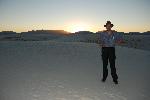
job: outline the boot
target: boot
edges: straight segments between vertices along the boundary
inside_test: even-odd
[[[116,84],[118,84],[118,80],[114,80],[112,81]]]
[[[103,78],[102,79],[101,81],[104,82],[107,80]]]

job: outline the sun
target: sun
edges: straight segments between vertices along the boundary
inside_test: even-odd
[[[88,29],[86,24],[80,23],[75,23],[77,24],[72,24],[68,26],[67,31],[72,32],[70,33],[74,33],[80,31],[86,31]]]
[[[75,33],[73,32],[84,31],[86,30],[84,26],[76,25],[77,26],[72,26],[71,31],[71,32]]]

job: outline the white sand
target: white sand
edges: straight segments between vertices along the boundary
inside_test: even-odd
[[[93,43],[90,44],[86,43],[72,42],[71,43],[67,42],[63,43],[46,41],[47,42],[20,42],[14,41],[8,42],[9,41],[0,42],[0,100],[149,100],[150,96],[150,78],[149,80],[150,72],[150,52],[146,51],[123,47],[116,47],[116,52],[117,58],[116,65],[117,71],[119,75],[119,84],[117,85],[114,84],[110,75],[110,69],[109,74],[106,84],[101,82],[102,72],[102,68],[101,53],[100,49],[98,45]]]

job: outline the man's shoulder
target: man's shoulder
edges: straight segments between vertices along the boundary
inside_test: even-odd
[[[103,33],[107,32],[107,30],[102,30],[104,31],[100,31]],[[118,31],[115,30],[110,30],[115,33],[116,32]]]
[[[116,30],[112,30],[112,32],[118,32]]]
[[[103,32],[102,30],[100,34],[103,35],[107,35],[104,33],[107,33],[107,30],[103,30]],[[112,29],[112,33],[115,34],[118,32],[114,30],[113,31]]]

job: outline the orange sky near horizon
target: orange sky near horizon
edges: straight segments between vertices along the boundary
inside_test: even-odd
[[[0,21],[0,31],[7,31],[24,32],[34,30],[64,30],[69,32],[84,31],[88,31],[95,32],[105,30],[104,24],[109,20],[114,24],[113,30],[115,30],[119,32],[143,32],[150,31],[150,15],[149,10],[150,8],[149,3],[150,5],[150,0],[0,0],[0,14],[1,12]]]

